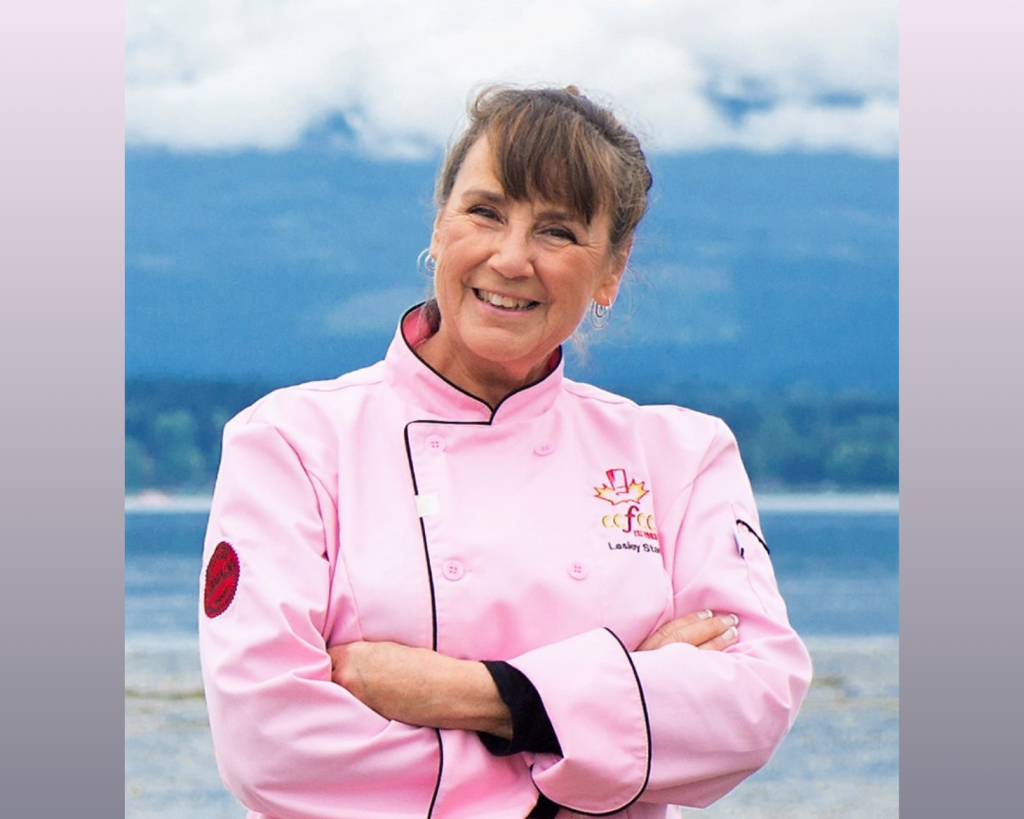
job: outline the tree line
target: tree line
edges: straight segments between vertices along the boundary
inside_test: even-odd
[[[896,489],[898,485],[898,398],[859,390],[829,391],[817,386],[800,385],[781,388],[744,388],[686,384],[664,384],[641,393],[616,390],[641,403],[668,403],[686,406],[724,418],[735,434],[752,481],[757,488],[816,489]],[[173,492],[208,492],[212,487],[220,457],[221,431],[229,418],[278,385],[269,384],[181,380],[126,379],[125,390],[125,491],[156,489]]]

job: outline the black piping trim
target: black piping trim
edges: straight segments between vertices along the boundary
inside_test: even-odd
[[[413,306],[403,314],[399,324],[399,334],[409,350],[423,365],[445,383],[462,394],[482,404],[490,410],[490,417],[487,424],[493,423],[495,416],[499,409],[508,399],[517,394],[541,383],[553,374],[562,361],[563,355],[561,346],[558,347],[559,360],[557,364],[553,367],[538,380],[522,386],[509,393],[496,405],[492,408],[487,402],[451,381],[435,369],[421,357],[405,336],[404,329],[404,322],[410,314],[425,307],[425,302]],[[471,423],[478,424],[483,422],[438,421],[437,423]]]
[[[436,601],[433,577],[426,542],[426,535],[422,517],[419,520],[422,540],[424,545],[425,559],[431,606],[432,634],[432,650],[437,651],[437,626]],[[444,749],[440,729],[435,729],[438,749],[438,771],[434,790],[426,817],[430,819],[433,813],[440,789],[444,764]],[[404,431],[404,437],[408,463],[415,497],[419,494],[412,459],[408,436],[408,424]]]
[[[422,515],[419,520],[423,545],[428,584],[430,591],[432,630],[431,642],[432,650],[436,652],[438,647],[437,607],[434,581],[430,561],[429,547]],[[463,422],[416,420],[406,424],[403,433],[405,447],[414,496],[418,496],[419,492],[409,438],[409,429],[413,424],[422,423],[460,425],[478,425],[489,426],[490,422],[475,421],[471,422]],[[439,758],[437,778],[434,791],[427,815],[427,819],[431,818],[439,793],[442,779],[444,763],[444,751],[441,730],[435,729],[437,739]]]
[[[419,521],[424,550],[428,584],[430,591],[432,627],[432,650],[437,651],[437,625],[436,602],[434,583],[430,562],[424,523],[421,515]],[[404,441],[411,480],[413,487],[414,497],[419,496],[418,487],[411,452],[409,437],[409,428],[411,424],[407,424],[404,430]]]
[[[770,555],[770,551],[769,548],[764,540],[752,526],[742,519],[737,519],[735,523],[744,527],[759,541],[767,553]]]
[[[449,421],[422,419],[408,422],[404,429],[404,441],[413,489],[415,497],[419,494],[409,438],[409,428],[414,424],[449,425],[466,425],[491,426],[491,421]],[[432,631],[432,650],[437,651],[437,614],[434,581],[430,564],[429,546],[422,517],[419,519],[431,599]]]
[[[438,773],[435,787],[426,817],[428,819],[432,816],[433,812],[439,793],[442,778],[442,774],[444,763],[444,749],[440,729],[435,729],[437,740],[439,754],[438,769]]]

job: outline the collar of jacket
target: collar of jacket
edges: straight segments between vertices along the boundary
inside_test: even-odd
[[[539,416],[551,408],[561,390],[564,376],[564,358],[560,347],[553,356],[553,367],[543,378],[508,395],[493,411],[487,403],[450,382],[433,369],[417,355],[413,347],[437,330],[429,325],[424,315],[422,303],[407,311],[401,319],[385,359],[387,380],[409,405],[417,407],[427,418],[458,422],[507,423]]]

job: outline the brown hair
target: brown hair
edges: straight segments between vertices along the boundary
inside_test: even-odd
[[[610,240],[612,247],[621,250],[646,212],[652,178],[638,138],[609,111],[581,95],[577,87],[522,89],[505,86],[484,87],[468,107],[470,124],[448,153],[435,187],[435,199],[439,208],[446,204],[466,155],[479,138],[487,135],[494,153],[497,175],[506,195],[517,200],[539,198],[565,206],[588,224],[599,210],[606,207],[611,216]]]

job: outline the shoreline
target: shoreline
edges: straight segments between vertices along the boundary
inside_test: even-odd
[[[894,491],[852,492],[828,491],[815,492],[801,491],[775,491],[754,492],[760,511],[778,514],[804,514],[811,513],[834,514],[899,514],[899,493]],[[125,514],[206,513],[210,511],[212,496],[207,494],[174,494],[156,490],[147,490],[142,492],[125,495]]]
[[[770,763],[722,800],[699,812],[686,810],[668,815],[712,819],[834,819],[838,817],[896,817],[899,805],[899,635],[864,635],[856,637],[807,636],[805,640],[815,665],[815,677],[794,727]],[[181,641],[164,653],[152,645],[140,650],[125,649],[125,818],[137,819],[182,816],[204,819],[244,816],[245,811],[224,788],[218,775],[202,689],[198,652]]]

